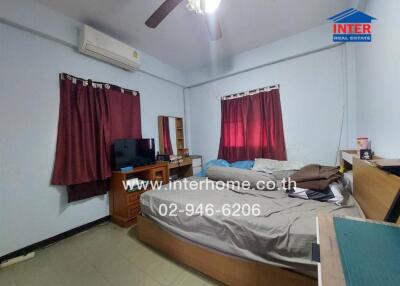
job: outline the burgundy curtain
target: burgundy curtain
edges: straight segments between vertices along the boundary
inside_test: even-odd
[[[221,134],[218,158],[232,162],[242,160],[253,160],[256,158],[267,158],[279,160],[286,160],[286,152],[282,116],[280,100],[279,89],[274,89],[270,91],[262,92],[257,94],[231,99],[226,99],[221,101]]]
[[[170,135],[169,121],[169,117],[163,116],[162,121],[163,119],[163,135],[162,133],[163,139],[163,144],[164,148],[163,153],[168,155],[172,155],[173,153],[171,140]]]
[[[111,142],[112,142],[118,139],[135,138],[142,138],[141,123],[140,98],[139,93],[135,92],[136,96],[132,95],[128,90],[123,93],[119,90],[108,89],[110,90],[106,90],[110,105],[110,123],[111,131],[110,129]]]
[[[108,188],[107,179],[111,176],[110,157],[110,146],[115,139],[130,138],[141,138],[140,99],[138,92],[122,89],[116,86],[79,79],[65,74],[60,74],[60,100],[58,133],[55,163],[51,183],[55,185],[68,185],[68,201],[74,201],[105,193]]]

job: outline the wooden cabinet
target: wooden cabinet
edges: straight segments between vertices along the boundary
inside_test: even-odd
[[[125,190],[126,185],[126,181],[133,178],[138,178],[146,181],[159,182],[165,184],[169,183],[169,175],[168,164],[164,162],[158,162],[154,164],[135,168],[131,171],[127,172],[113,172],[111,180],[110,201],[109,199],[111,220],[121,227],[128,227],[136,223],[137,217],[140,211],[140,195],[150,189],[150,184],[148,189],[144,190],[129,192]]]

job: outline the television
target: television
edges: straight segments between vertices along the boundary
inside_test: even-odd
[[[111,150],[111,154],[112,170],[118,171],[125,167],[134,167],[147,165],[151,164],[155,162],[155,148],[154,139],[118,139],[113,142]]]

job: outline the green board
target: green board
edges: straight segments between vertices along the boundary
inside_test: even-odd
[[[345,279],[347,286],[361,285],[363,286],[376,285],[389,286],[393,285],[400,286],[400,227],[383,224],[372,223],[359,221],[337,217],[333,218]]]

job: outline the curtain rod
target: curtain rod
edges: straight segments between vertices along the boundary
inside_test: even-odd
[[[224,96],[221,96],[221,100],[226,100],[243,97],[245,96],[252,95],[259,93],[265,91],[263,92],[269,91],[275,89],[279,89],[280,87],[280,85],[278,84],[276,85],[270,86],[254,89],[243,92],[241,92]]]
[[[80,82],[85,86],[91,85],[95,88],[98,88],[103,89],[103,87],[106,89],[118,90],[122,93],[130,93],[135,96],[140,96],[140,94],[138,91],[120,87],[120,86],[112,84],[101,82],[94,81],[90,79],[85,79],[77,77],[74,76],[66,73],[60,73],[59,76],[60,80],[67,80],[65,79],[72,81],[73,84],[78,84],[76,83]]]

